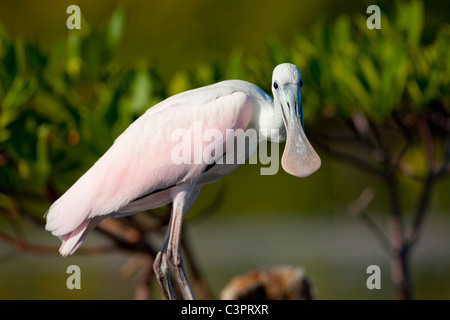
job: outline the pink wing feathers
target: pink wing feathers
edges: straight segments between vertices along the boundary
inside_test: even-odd
[[[192,133],[194,121],[202,124],[203,131],[213,128],[221,131],[224,138],[226,129],[246,129],[252,117],[253,107],[251,98],[245,93],[222,89],[222,95],[216,93],[205,98],[201,93],[203,88],[196,90],[172,97],[151,108],[127,128],[116,140],[109,150],[62,196],[52,205],[46,215],[47,221],[46,228],[63,241],[60,250],[62,255],[71,254],[79,247],[89,231],[94,228],[101,219],[117,211],[132,201],[150,193],[185,182],[194,182],[198,180],[208,165],[206,162],[189,164],[174,164],[171,158],[172,150],[179,142],[171,138],[172,132],[177,129],[184,129]],[[202,143],[211,145],[211,140]],[[202,98],[196,99],[196,94]]]

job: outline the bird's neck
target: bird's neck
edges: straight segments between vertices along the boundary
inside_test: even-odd
[[[265,103],[260,105],[259,120],[259,128],[262,135],[264,136],[267,131],[266,140],[270,140],[276,142],[281,142],[285,141],[286,137],[286,132],[281,111],[281,107],[280,103],[276,97],[272,103]]]

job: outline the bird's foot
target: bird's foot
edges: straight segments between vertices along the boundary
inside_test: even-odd
[[[158,253],[154,262],[154,270],[157,280],[159,284],[162,289],[163,293],[165,299],[175,300],[176,296],[174,292],[170,277],[170,270],[172,270],[182,295],[185,300],[194,300],[194,296],[186,275],[184,269],[181,253],[173,254],[171,250],[163,251]]]
[[[157,255],[153,265],[154,272],[158,283],[160,286],[163,292],[164,299],[169,300],[175,300],[176,298],[172,286],[170,279],[170,274],[167,261],[167,252],[159,252]]]

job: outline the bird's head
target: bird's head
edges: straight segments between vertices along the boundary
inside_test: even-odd
[[[314,172],[320,167],[321,163],[320,158],[311,145],[306,137],[303,127],[303,122],[302,101],[301,96],[303,83],[299,69],[294,64],[285,63],[277,66],[273,71],[272,84],[272,89],[275,103],[275,107],[280,107],[286,131],[286,144],[282,159],[282,166],[285,171],[298,177],[306,177]]]

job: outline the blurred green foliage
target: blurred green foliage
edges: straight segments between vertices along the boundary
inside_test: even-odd
[[[114,59],[114,54],[120,42],[124,24],[125,14],[124,9],[118,9],[111,18],[105,30],[71,32],[66,40],[56,43],[50,52],[43,52],[40,48],[17,39],[11,39],[4,29],[0,29],[0,99],[1,103],[0,124],[0,188],[2,195],[0,206],[4,207],[8,205],[7,198],[13,194],[24,195],[36,194],[42,196],[49,191],[56,193],[62,192],[110,146],[114,140],[130,123],[150,106],[161,100],[166,95],[161,82],[149,67],[143,64],[131,67],[120,66]]]
[[[328,108],[342,116],[347,117],[356,110],[371,118],[382,122],[396,108],[400,108],[405,100],[411,103],[417,111],[421,111],[434,99],[439,100],[448,99],[450,76],[449,64],[450,60],[449,45],[450,28],[447,24],[437,34],[433,43],[424,47],[420,42],[423,23],[424,5],[417,0],[409,3],[397,2],[397,14],[391,18],[381,14],[381,27],[379,31],[371,30],[366,27],[367,16],[360,15],[352,19],[345,15],[338,18],[331,27],[323,21],[315,25],[311,32],[300,35],[292,49],[285,50],[275,43],[272,47],[273,64],[280,61],[292,61],[298,65],[303,74],[308,91],[304,98],[306,107],[317,114],[324,107]]]
[[[253,57],[244,57],[242,50],[234,49],[226,62],[215,57],[209,62],[193,67],[189,71],[183,70],[173,78],[170,88],[171,94],[226,79],[239,78],[253,82],[262,88],[267,92],[271,92],[269,80],[274,66],[287,61],[295,64],[300,68],[305,85],[304,103],[305,121],[315,122],[325,112],[348,118],[356,110],[371,119],[382,122],[391,114],[394,109],[399,108],[407,102],[411,104],[415,111],[420,112],[434,100],[443,101],[448,105],[450,87],[450,26],[446,23],[436,34],[433,42],[427,45],[421,43],[424,15],[423,3],[419,1],[397,2],[396,14],[392,16],[381,15],[382,27],[379,31],[368,29],[366,25],[367,16],[359,15],[352,17],[341,15],[332,24],[322,19],[309,30],[299,34],[291,47],[287,48],[275,38],[268,42],[269,61],[261,61]]]
[[[269,93],[271,73],[276,64],[288,61],[297,64],[302,72],[305,84],[304,104],[306,124],[311,124],[323,117],[337,116],[347,118],[356,110],[376,122],[382,122],[397,108],[408,106],[419,113],[432,101],[437,100],[447,107],[449,102],[449,41],[450,26],[443,25],[431,43],[424,45],[420,41],[423,24],[423,5],[419,0],[406,3],[400,2],[395,15],[388,17],[382,14],[381,31],[369,30],[366,26],[366,16],[339,16],[331,26],[322,19],[310,30],[299,35],[292,46],[287,48],[274,38],[268,44],[269,60],[263,61],[245,55],[242,50],[235,49],[226,60],[216,57],[181,71],[165,84],[152,66],[142,62],[132,65],[121,64],[115,56],[123,34],[126,12],[122,7],[116,10],[103,30],[84,29],[71,31],[67,39],[57,42],[51,50],[45,51],[36,45],[9,37],[7,31],[0,27],[0,208],[9,208],[12,197],[46,198],[50,200],[67,189],[80,175],[98,159],[124,129],[150,106],[171,95],[189,89],[226,79],[237,78],[254,82]],[[29,211],[41,215],[48,203],[36,206],[34,201]],[[26,206],[29,200],[20,204]]]

